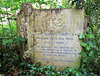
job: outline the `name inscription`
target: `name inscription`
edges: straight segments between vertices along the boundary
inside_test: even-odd
[[[32,34],[34,35],[36,43],[35,47],[35,51],[32,52],[37,53],[35,54],[40,56],[36,56],[36,57],[35,59],[39,61],[46,61],[61,62],[69,62],[74,63],[76,59],[79,55],[79,51],[78,48],[81,47],[76,44],[77,40],[78,42],[78,34],[76,33],[56,33],[58,34],[54,33],[36,33]]]

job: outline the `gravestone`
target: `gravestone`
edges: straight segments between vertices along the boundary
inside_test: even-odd
[[[20,12],[18,15],[17,20],[17,27],[18,35],[20,35],[25,38],[27,38],[27,43],[26,47],[24,44],[24,48],[21,51],[21,55],[23,59],[27,59],[28,62],[30,58],[31,62],[38,63],[36,62],[41,62],[41,66],[50,65],[56,66],[58,70],[59,69],[62,70],[66,68],[67,67],[74,67],[72,66],[79,67],[80,65],[80,57],[79,53],[82,51],[82,47],[80,46],[80,42],[81,42],[78,38],[78,34],[81,33],[83,34],[85,26],[86,25],[84,9],[78,9],[80,10],[72,9],[37,9],[33,9],[32,5],[28,3],[23,3],[25,4],[22,4]]]

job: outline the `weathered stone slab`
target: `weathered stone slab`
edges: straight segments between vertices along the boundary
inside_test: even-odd
[[[85,17],[84,10],[68,9],[33,9],[31,5],[29,3],[25,3],[21,6],[21,10],[19,14],[18,15],[17,19],[18,35],[20,35],[23,37],[27,38],[27,47],[28,48],[24,47],[26,49],[22,49],[25,51],[22,51],[22,55],[24,59],[29,58],[31,58],[32,62],[37,63],[37,62],[41,62],[41,66],[48,65],[53,65],[57,67],[57,69],[61,69],[60,70],[67,68],[65,67],[73,67],[71,66],[79,67],[80,65],[80,57],[79,53],[83,50],[82,49],[80,45],[80,41],[78,38],[78,34],[81,33],[83,34],[84,29]]]

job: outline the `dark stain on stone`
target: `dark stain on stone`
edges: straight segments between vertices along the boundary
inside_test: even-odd
[[[36,44],[36,41],[34,37],[33,38],[33,46],[37,45]]]
[[[36,29],[33,31],[36,32]]]
[[[47,64],[49,64],[49,61],[46,61]]]
[[[34,11],[33,19],[35,20],[35,13]]]
[[[30,56],[29,58],[23,59],[23,63],[25,61],[31,64],[33,64],[32,59]]]
[[[25,26],[26,33],[25,38],[27,38],[27,28]]]
[[[25,18],[25,22],[27,22],[26,16]]]
[[[51,15],[53,12],[53,10],[51,10]]]
[[[61,9],[55,9],[55,13],[58,14],[61,12]]]

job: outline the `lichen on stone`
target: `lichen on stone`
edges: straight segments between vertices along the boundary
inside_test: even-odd
[[[25,50],[23,57],[24,59],[28,58],[32,56],[32,52],[28,50],[26,52]]]

